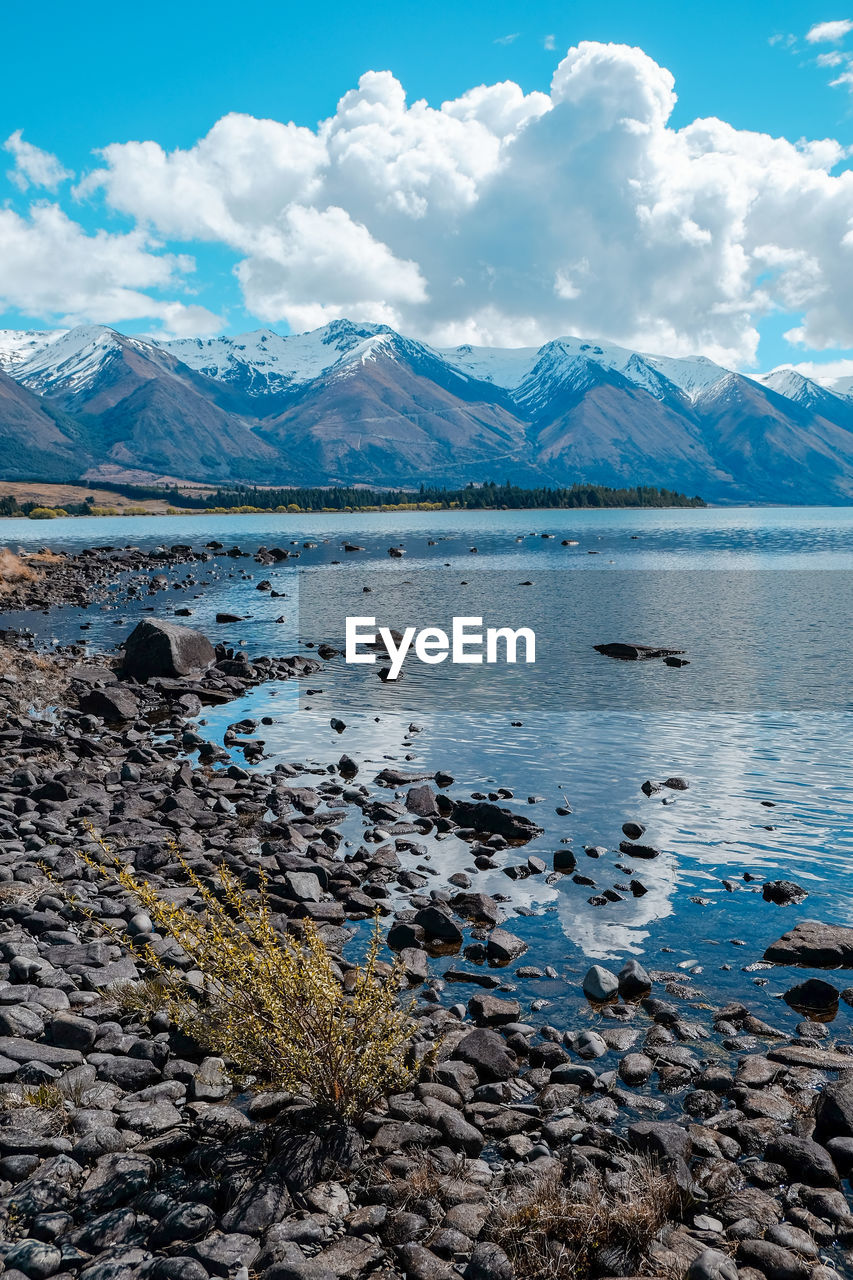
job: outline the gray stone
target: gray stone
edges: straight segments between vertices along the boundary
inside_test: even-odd
[[[128,1153],[116,1153],[101,1157],[81,1189],[81,1198],[89,1210],[96,1212],[124,1204],[147,1187],[154,1173],[154,1161],[147,1156]]]
[[[4,1269],[6,1273],[14,1269],[22,1272],[33,1280],[44,1280],[60,1271],[62,1264],[62,1255],[60,1250],[55,1244],[33,1239],[24,1239],[14,1244],[10,1252],[6,1253],[4,1260]]]
[[[152,677],[182,677],[205,670],[215,662],[215,652],[209,640],[199,632],[173,623],[155,619],[145,619],[139,623],[124,642],[123,673],[143,682]]]
[[[474,1068],[479,1079],[486,1082],[508,1080],[517,1074],[517,1065],[503,1038],[497,1032],[487,1029],[478,1029],[470,1033],[460,1041],[455,1051],[457,1057]]]
[[[738,1280],[738,1272],[735,1262],[726,1254],[716,1249],[705,1249],[691,1262],[687,1275],[687,1280]]]
[[[529,945],[515,935],[501,928],[495,928],[489,934],[487,940],[487,955],[490,963],[498,965],[505,965],[520,957],[527,951]]]
[[[812,920],[801,921],[765,950],[764,959],[771,962],[814,968],[853,968],[853,928],[837,925],[830,925]]]
[[[587,972],[583,980],[583,990],[588,999],[595,1002],[604,1002],[609,1000],[617,994],[619,989],[619,981],[615,974],[600,965],[593,965]]]

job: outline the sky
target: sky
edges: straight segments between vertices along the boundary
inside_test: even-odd
[[[569,333],[672,355],[702,354],[748,371],[792,363],[806,372],[853,373],[853,10],[805,0],[707,5],[605,0],[594,3],[432,3],[295,5],[212,0],[203,8],[152,0],[142,10],[93,0],[84,8],[47,0],[37,14],[17,5],[4,12],[5,65],[0,84],[0,327],[39,329],[100,322],[131,332],[178,336],[233,334],[266,326],[300,332],[340,317],[383,323],[435,344],[532,345]]]

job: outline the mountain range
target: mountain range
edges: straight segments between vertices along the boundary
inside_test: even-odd
[[[158,341],[128,336],[102,326],[81,326],[65,331],[0,331],[0,478],[45,480],[100,479],[118,469],[218,483],[411,485],[509,479],[518,484],[647,484],[672,488],[719,502],[847,502],[853,498],[853,396],[784,369],[752,378],[706,359],[656,356],[569,336],[535,348],[431,347],[384,326],[337,321],[310,333],[284,336],[267,329],[239,337]]]

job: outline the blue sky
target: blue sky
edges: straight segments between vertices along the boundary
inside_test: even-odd
[[[853,357],[853,319],[843,236],[853,213],[853,186],[839,182],[853,138],[853,93],[844,76],[853,33],[807,41],[815,25],[847,20],[847,10],[819,4],[532,3],[324,4],[319,10],[290,4],[167,5],[155,0],[142,10],[95,1],[84,7],[48,0],[37,13],[18,5],[4,11],[4,45],[13,52],[0,79],[0,142],[22,130],[23,142],[56,157],[55,166],[12,147],[0,159],[0,325],[43,327],[89,319],[136,331],[237,331],[265,324],[287,332],[354,310],[434,339],[527,343],[584,324],[584,333],[659,349],[700,350],[750,367]],[[434,110],[478,87],[510,82],[521,90],[524,120],[493,125],[493,107],[470,113],[465,136],[445,133],[442,120],[408,121],[386,81],[365,91],[373,115],[367,147],[347,121],[348,159],[292,160],[279,136],[231,137],[197,159],[193,148],[228,113],[316,130],[366,71],[391,71],[410,105],[424,98]],[[723,214],[705,185],[729,142],[692,138],[687,150],[694,172],[674,191],[657,169],[682,163],[660,156],[674,134],[709,116],[738,132],[739,161],[720,178],[727,192]],[[558,112],[538,106],[564,56],[584,42],[633,46],[674,77],[677,102],[662,110],[650,67],[593,53],[571,64]],[[828,181],[798,171],[795,157],[743,142],[748,130],[789,141],[832,139],[838,152],[818,157]],[[630,105],[638,92],[645,149],[625,154],[624,116],[604,119],[599,108],[616,97]],[[187,156],[193,182],[207,164],[203,187],[151,194],[177,148]],[[733,229],[750,166],[776,175],[743,202],[759,210],[757,228]],[[220,219],[199,220],[197,206],[218,182],[229,199]],[[602,209],[623,208],[618,163],[638,204],[590,227],[600,194]],[[671,280],[665,226],[648,226],[677,205]],[[120,150],[125,143],[151,140],[157,156]],[[714,277],[746,270],[749,277],[715,290]],[[496,153],[484,170],[477,158],[494,134]],[[43,261],[54,262],[51,280],[31,281]],[[399,131],[390,160],[380,133]],[[543,194],[535,208],[523,175]],[[592,127],[588,155],[576,141]],[[285,195],[268,189],[272,169]],[[117,148],[107,165],[95,152]],[[450,176],[440,154],[455,154]],[[296,187],[285,171],[300,168]],[[332,244],[324,270],[316,263]]]

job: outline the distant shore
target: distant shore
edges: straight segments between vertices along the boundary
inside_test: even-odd
[[[421,486],[419,490],[332,486],[324,487],[281,488],[238,486],[227,489],[185,483],[170,485],[82,483],[57,484],[49,482],[0,481],[0,517],[46,520],[79,516],[109,517],[124,516],[267,514],[316,514],[430,511],[652,509],[693,509],[706,507],[704,499],[650,486],[618,488],[579,482],[568,487],[545,487],[533,488],[488,482],[456,489]]]

